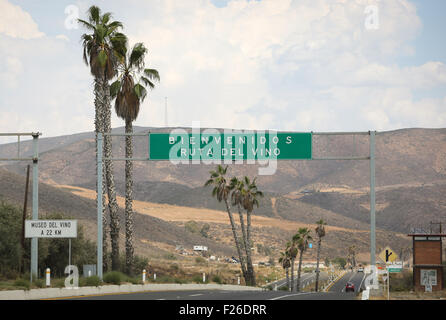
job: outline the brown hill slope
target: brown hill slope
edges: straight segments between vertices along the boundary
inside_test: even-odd
[[[226,213],[222,211],[206,209],[198,209],[139,201],[135,201],[135,210],[139,213],[135,214],[136,249],[138,253],[154,257],[164,255],[169,251],[174,253],[175,245],[190,247],[197,244],[207,245],[212,252],[222,256],[230,256],[234,254],[232,236]],[[84,188],[59,185],[55,186],[39,183],[39,205],[41,216],[46,212],[61,212],[76,219],[87,229],[86,233],[94,242],[96,233],[96,221],[95,192]],[[254,246],[261,244],[272,250],[272,256],[277,257],[279,253],[284,247],[286,242],[299,228],[304,226],[314,229],[315,225],[274,218],[253,216],[253,236]],[[328,225],[322,255],[330,257],[345,256],[347,247],[354,244],[365,258],[369,249],[369,231],[365,230],[356,230]],[[0,199],[20,205],[23,200],[24,178],[13,173],[0,169]],[[407,246],[409,241],[404,235],[377,230],[377,247],[383,247],[391,241],[395,250]],[[209,239],[186,231],[183,226],[186,222],[192,220],[200,224],[210,223]],[[120,204],[121,226],[123,218],[123,198],[118,198]],[[254,258],[258,261],[264,259],[261,254],[256,254]],[[309,252],[309,258],[314,258],[316,252]],[[121,247],[124,236],[121,232]]]

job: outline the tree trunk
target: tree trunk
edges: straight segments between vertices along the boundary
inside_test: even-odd
[[[298,271],[297,280],[296,291],[299,292],[300,292],[300,284],[301,274],[301,270],[303,255],[303,250],[301,250],[300,253],[299,258],[299,262]]]
[[[319,282],[319,277],[320,269],[319,271],[320,256],[321,242],[322,238],[320,236],[318,240],[317,258],[316,274],[315,287],[315,291],[318,292]]]
[[[249,280],[247,274],[246,266],[242,255],[241,252],[240,242],[237,234],[236,227],[234,221],[227,199],[225,199],[225,203],[230,221],[235,242],[237,251],[239,256],[241,267],[244,279],[245,279],[245,283],[248,283]]]
[[[105,101],[104,100],[103,88],[101,79],[95,78],[94,93],[95,97],[94,101],[95,107],[95,121],[94,119],[95,127],[95,147],[96,160],[97,158],[97,144],[98,133],[104,133],[104,118],[103,113]],[[108,254],[107,249],[108,251],[107,240],[108,228],[106,212],[106,194],[107,190],[106,185],[105,170],[105,166],[103,166],[102,176],[102,213],[103,235],[103,270],[107,271],[109,267]],[[96,174],[97,172],[97,160],[96,163]],[[97,180],[96,178],[96,191],[97,189]]]
[[[243,215],[242,213],[240,204],[238,204],[238,210],[241,228],[242,232],[243,242],[246,254],[246,257],[248,257],[248,249],[249,245],[247,239],[246,231],[244,221]],[[247,278],[245,278],[246,284],[248,285],[252,285],[252,276],[250,270],[249,264],[249,260],[246,260],[242,253],[242,257],[244,261],[244,263],[246,263],[245,261],[247,261]]]
[[[289,269],[288,267],[284,270],[286,270],[286,278],[288,290],[290,290],[290,282],[289,273]]]
[[[291,283],[290,290],[291,292],[294,291],[294,272],[295,258],[291,258]]]
[[[252,286],[256,286],[256,282],[255,273],[252,263],[251,250],[251,213],[247,211],[247,246],[246,250],[247,254],[247,265],[248,273],[251,279],[251,284]]]
[[[116,199],[116,192],[113,171],[113,162],[110,160],[104,160],[105,165],[108,202],[108,206],[110,214],[110,231],[112,255],[112,270],[119,270],[120,265],[119,258],[119,224],[118,207]],[[111,115],[110,92],[108,81],[103,78],[102,86],[104,97],[103,120],[104,118],[104,133],[111,133]],[[111,136],[107,135],[104,138],[104,158],[112,158],[112,141]]]
[[[133,181],[132,177],[133,173],[133,162],[126,159],[125,168],[125,178],[126,182],[125,199],[125,219],[126,237],[125,241],[126,253],[126,271],[128,275],[133,275],[133,256],[134,252],[133,239],[133,228],[134,230],[132,205],[133,197]],[[133,136],[126,136],[126,145],[125,158],[132,158],[133,156],[132,140]],[[133,133],[132,121],[126,119],[125,133]]]

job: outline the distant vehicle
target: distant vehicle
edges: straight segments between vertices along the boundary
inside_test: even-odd
[[[345,288],[345,292],[349,292],[350,291],[355,292],[355,287],[353,283],[349,282],[348,281]]]
[[[359,267],[358,270],[358,272],[364,272],[364,268],[363,267]]]

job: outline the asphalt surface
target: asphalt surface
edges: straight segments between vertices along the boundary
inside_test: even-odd
[[[365,273],[347,272],[344,276],[337,281],[330,287],[329,292],[304,292],[270,291],[239,291],[217,290],[202,290],[180,291],[168,291],[129,293],[94,296],[71,297],[67,299],[86,300],[351,300],[356,299],[363,281]],[[355,286],[355,292],[345,293],[345,286],[347,282],[353,282]],[[313,274],[305,274],[305,281],[303,276],[302,281],[311,282]]]
[[[316,273],[305,273],[301,275],[301,281],[300,279],[301,285],[301,289],[302,289],[314,282],[315,282],[316,277]],[[278,289],[288,284],[286,278],[268,284],[271,285],[273,289],[277,286]],[[324,280],[328,279],[328,273],[324,272],[321,272],[319,277],[320,281],[324,281]],[[297,285],[297,277],[295,274],[294,281],[294,287],[298,286]],[[290,282],[291,280],[291,275],[290,277]]]

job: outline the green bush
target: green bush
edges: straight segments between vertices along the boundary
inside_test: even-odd
[[[19,287],[22,289],[29,290],[30,286],[30,282],[29,280],[21,279],[17,279],[16,281],[15,279],[14,286]]]
[[[133,284],[142,284],[142,278],[140,279],[141,278],[131,277],[127,277],[125,280],[125,281],[130,283]]]
[[[212,277],[212,281],[218,284],[222,284],[222,279],[219,275],[215,275]]]
[[[278,290],[285,291],[289,291],[289,287],[286,285],[284,286],[282,286],[278,288]]]
[[[43,288],[45,287],[45,283],[43,279],[34,279],[33,281],[33,285],[37,287],[38,288]]]
[[[102,282],[98,276],[94,275],[89,277],[83,278],[80,279],[80,286],[96,286],[94,287],[100,286]]]
[[[198,283],[202,283],[203,281],[202,276],[198,275],[195,275],[192,279],[193,282]]]
[[[117,285],[120,285],[121,283],[126,277],[123,273],[117,271],[113,271],[105,274],[104,273],[103,279],[105,283],[109,283]]]
[[[59,288],[64,288],[65,286],[65,279],[57,279],[52,283],[54,283],[53,286]]]

